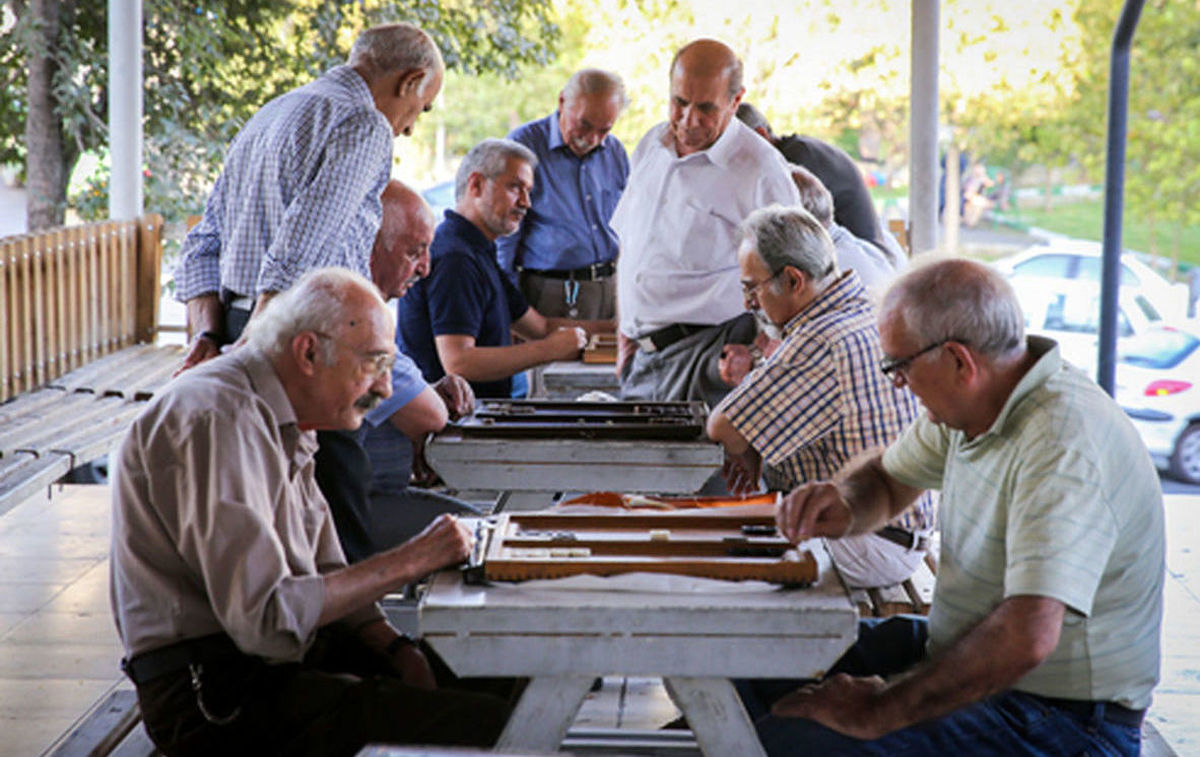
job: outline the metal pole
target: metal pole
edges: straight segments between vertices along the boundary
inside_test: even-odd
[[[910,106],[910,159],[909,217],[911,234],[911,255],[933,251],[937,245],[938,162],[937,157],[938,115],[939,0],[913,0],[912,7]]]
[[[1120,283],[1120,258],[1122,251],[1122,227],[1125,155],[1127,124],[1130,48],[1143,5],[1143,0],[1126,0],[1113,37],[1110,71],[1102,269],[1098,367],[1097,382],[1110,395],[1114,395],[1116,353],[1118,298]]]
[[[142,175],[143,153],[142,118],[143,113],[142,24],[142,0],[108,0],[108,27],[109,71],[108,82],[110,175],[109,194],[109,217],[115,220],[131,220],[141,216],[143,209],[143,188]]]

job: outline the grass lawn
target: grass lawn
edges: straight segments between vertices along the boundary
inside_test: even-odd
[[[1070,202],[1062,202],[1046,212],[1039,203],[1035,206],[1023,205],[1015,215],[1021,223],[1083,239],[1101,241],[1103,232],[1103,200],[1099,198]],[[1154,253],[1168,259],[1172,258],[1177,226],[1159,224],[1156,230],[1157,249],[1152,245],[1150,227],[1144,220],[1133,216],[1126,209],[1122,224],[1122,237],[1125,248],[1145,253]],[[1183,267],[1200,265],[1200,225],[1184,226],[1179,239],[1179,260]]]

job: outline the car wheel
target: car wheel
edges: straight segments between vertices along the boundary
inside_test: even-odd
[[[1170,459],[1169,472],[1173,477],[1192,484],[1200,484],[1200,423],[1193,423],[1186,428],[1177,441],[1172,455]]]

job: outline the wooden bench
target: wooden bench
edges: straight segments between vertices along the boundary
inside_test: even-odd
[[[156,389],[168,381],[183,359],[183,347],[138,345],[108,355],[51,381],[37,389],[21,394],[0,406],[0,515],[25,500],[35,492],[59,479],[73,468],[104,456],[119,442],[126,430]]]
[[[857,605],[860,617],[887,617],[897,614],[912,614],[927,615],[932,602],[935,581],[934,562],[930,560],[923,560],[910,578],[899,584],[888,586],[861,588],[850,588],[839,572],[839,578],[847,588],[853,602]],[[831,564],[836,567],[831,558]]]

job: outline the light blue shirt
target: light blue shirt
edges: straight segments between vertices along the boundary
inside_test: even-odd
[[[369,256],[382,216],[380,195],[390,175],[393,134],[387,119],[378,111],[364,79],[348,66],[337,66],[318,79],[268,102],[241,129],[228,150],[223,170],[208,199],[203,218],[185,239],[175,273],[176,297],[181,302],[225,288],[242,296],[255,296],[264,291],[282,292],[308,270],[337,265],[369,276]]]
[[[393,414],[418,396],[428,385],[423,378],[420,369],[414,361],[405,354],[403,341],[398,329],[396,339],[397,353],[392,372],[392,395],[367,413],[364,419],[366,423],[373,427],[385,422]]]
[[[615,260],[619,247],[618,239],[609,222],[625,187],[629,172],[629,161],[624,147],[616,137],[608,134],[600,145],[582,158],[575,155],[563,140],[557,112],[542,119],[528,123],[512,131],[507,137],[530,148],[538,158],[530,208],[517,233],[497,240],[498,260],[502,269],[513,275],[517,266],[532,270],[570,270]]]

